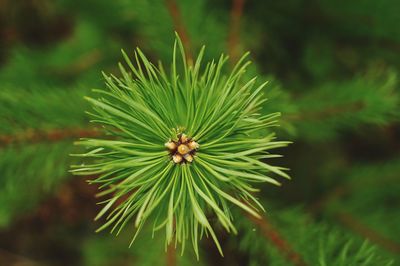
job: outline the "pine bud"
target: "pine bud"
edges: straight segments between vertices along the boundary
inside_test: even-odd
[[[174,154],[172,158],[174,163],[178,163],[182,162],[182,158],[183,159],[181,155],[179,154]]]
[[[193,156],[189,154],[185,154],[187,155],[184,155],[185,160],[189,162],[192,162],[193,160]]]
[[[165,147],[170,150],[175,150],[177,146],[176,145],[174,142],[170,141],[166,143],[165,142]]]
[[[181,134],[181,135],[180,139],[181,143],[186,143],[188,140],[187,136],[185,134]]]
[[[188,143],[188,148],[189,146],[190,150],[195,150],[199,148],[199,144],[197,142],[193,141],[192,141]]]
[[[187,154],[190,150],[188,146],[184,144],[181,144],[180,146],[179,144],[178,151],[181,155],[183,155]]]

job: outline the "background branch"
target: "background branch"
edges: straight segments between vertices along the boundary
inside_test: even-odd
[[[239,48],[240,36],[240,24],[244,6],[245,2],[245,0],[233,0],[233,2],[230,15],[230,26],[229,28],[230,30],[228,38],[228,53],[231,57],[232,58],[232,62],[236,62],[238,60],[240,47]]]
[[[190,40],[188,34],[187,30],[183,22],[181,12],[177,3],[175,0],[165,0],[166,6],[173,21],[173,25],[175,29],[178,33],[186,50],[187,56],[189,61],[193,58],[192,49],[192,45]]]
[[[256,218],[252,215],[246,214],[249,220],[257,226],[262,232],[264,237],[269,240],[286,259],[292,263],[297,266],[303,266],[308,265],[304,261],[300,254],[296,252],[279,232],[265,217],[259,218],[261,219]]]
[[[0,135],[0,147],[3,146],[3,147],[8,145],[22,143],[27,143],[50,142],[55,142],[64,140],[69,139],[74,139],[95,137],[103,135],[103,133],[95,128],[67,128],[65,129],[54,129],[46,131],[29,130],[13,135]]]

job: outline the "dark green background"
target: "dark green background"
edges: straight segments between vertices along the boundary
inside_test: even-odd
[[[400,264],[400,198],[400,164],[399,87],[397,80],[400,64],[400,2],[393,0],[368,0],[208,1],[196,0],[192,1],[64,0],[0,0],[0,265],[162,265],[166,262],[163,243],[158,237],[153,241],[145,232],[131,249],[127,248],[131,231],[118,237],[93,232],[99,224],[92,221],[98,209],[95,198],[96,188],[86,184],[84,178],[71,176],[68,172],[69,166],[75,160],[67,155],[77,150],[71,143],[80,137],[97,135],[84,112],[88,107],[83,98],[91,89],[103,86],[101,71],[117,73],[117,62],[122,60],[120,49],[130,52],[138,45],[153,60],[170,61],[175,29],[194,55],[204,43],[207,48],[207,59],[216,58],[221,52],[230,54],[233,61],[248,49],[254,62],[248,74],[272,81],[264,92],[269,99],[264,106],[264,112],[282,111],[281,127],[276,129],[280,139],[291,140],[295,143],[280,151],[286,156],[276,160],[277,164],[289,167],[293,180],[284,183],[282,187],[263,186],[261,197],[268,212],[266,217],[277,234],[309,265],[318,265],[325,260],[328,265],[383,265],[390,260]],[[290,265],[287,255],[262,230],[238,213],[237,223],[240,231],[237,237],[219,233],[226,254],[224,260],[219,256],[209,239],[202,241],[199,263],[190,251],[178,259],[178,265]],[[366,238],[367,251],[360,248]],[[350,250],[343,256],[347,244]],[[371,261],[364,259],[372,254]]]

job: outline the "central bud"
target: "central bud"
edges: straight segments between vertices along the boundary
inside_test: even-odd
[[[174,163],[179,164],[189,162],[189,163],[193,161],[195,153],[199,147],[198,143],[196,142],[192,139],[187,137],[185,134],[182,133],[177,136],[177,140],[169,140],[165,145],[169,152],[172,160]]]

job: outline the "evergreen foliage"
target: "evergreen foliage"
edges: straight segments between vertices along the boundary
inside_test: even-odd
[[[87,139],[77,143],[90,149],[82,157],[93,158],[94,162],[88,165],[75,165],[74,174],[100,175],[89,183],[98,184],[103,191],[98,195],[109,196],[96,220],[108,212],[107,221],[98,231],[110,226],[118,235],[124,226],[134,221],[137,231],[132,243],[149,217],[155,218],[153,232],[165,228],[167,246],[175,237],[177,242],[182,242],[183,251],[186,239],[192,240],[194,250],[198,255],[198,242],[204,234],[211,235],[222,255],[222,251],[213,228],[206,217],[209,209],[227,231],[236,233],[229,204],[233,204],[258,217],[256,210],[263,207],[252,194],[259,190],[251,184],[265,182],[280,185],[277,181],[268,175],[275,174],[289,178],[282,167],[273,166],[262,161],[277,156],[269,152],[274,149],[285,146],[287,142],[275,141],[273,133],[268,133],[267,129],[275,124],[278,112],[261,116],[258,112],[264,100],[260,92],[267,83],[254,88],[255,78],[248,81],[241,79],[249,63],[242,57],[229,75],[221,74],[227,57],[221,56],[217,63],[212,62],[202,65],[204,46],[193,65],[188,65],[183,45],[179,38],[174,44],[171,73],[168,77],[161,65],[156,69],[138,48],[135,53],[136,66],[123,54],[133,76],[120,64],[122,77],[105,76],[108,91],[96,90],[102,97],[98,99],[87,98],[94,108],[93,121],[102,124],[108,133],[117,139]],[[191,149],[189,153],[180,150]],[[174,155],[169,152],[178,149]]]
[[[0,5],[0,194],[0,265],[61,265],[123,265],[127,263],[145,265],[398,265],[400,260],[399,225],[399,113],[399,87],[397,77],[400,69],[398,13],[399,5],[396,1],[329,1],[325,0],[257,1],[158,0],[152,1],[64,1],[19,1],[5,0]],[[220,53],[229,55],[230,59],[221,71],[221,77],[229,77],[241,54],[250,50],[250,64],[233,89],[237,89],[257,75],[252,92],[268,79],[269,84],[260,91],[268,100],[259,105],[257,120],[279,111],[279,127],[259,129],[253,140],[268,136],[274,130],[279,139],[289,140],[294,143],[279,151],[284,157],[261,159],[264,165],[283,165],[289,168],[292,180],[277,179],[283,186],[253,184],[260,191],[246,196],[256,206],[250,196],[265,206],[266,212],[258,212],[262,219],[255,218],[211,190],[202,192],[211,194],[222,211],[213,212],[213,206],[198,194],[199,209],[207,217],[203,224],[209,223],[224,253],[222,259],[210,236],[198,241],[199,262],[194,251],[189,248],[180,257],[180,251],[165,245],[165,232],[153,231],[154,214],[150,215],[131,247],[133,224],[128,223],[118,236],[93,232],[108,221],[91,221],[101,210],[96,204],[96,184],[87,185],[84,177],[73,176],[69,171],[71,163],[82,169],[82,162],[99,173],[89,177],[92,183],[107,173],[117,157],[126,158],[127,147],[118,145],[131,139],[148,134],[99,106],[117,106],[130,117],[139,113],[127,103],[135,102],[157,110],[166,127],[149,120],[155,139],[146,139],[168,159],[168,151],[163,144],[176,137],[170,130],[178,125],[170,121],[180,114],[183,121],[195,112],[178,112],[169,118],[159,108],[172,108],[168,99],[161,106],[154,102],[134,101],[130,92],[133,87],[154,89],[145,93],[157,93],[157,81],[171,84],[175,77],[169,65],[164,65],[164,72],[158,73],[158,61],[171,61],[174,31],[178,32],[186,51],[187,67],[177,58],[178,88],[182,89],[187,81],[201,85],[200,75],[193,79],[195,58],[204,43],[208,47],[202,61],[218,63]],[[139,63],[144,73],[139,82],[129,66],[121,73],[117,64],[121,48],[134,60],[133,47],[141,47],[151,65],[146,60]],[[213,179],[222,191],[241,199],[237,190]],[[91,110],[103,122],[91,124],[85,111]],[[235,161],[233,165],[225,165],[228,171],[243,171],[242,165]],[[227,234],[223,224],[233,224],[238,234]],[[160,201],[160,217],[167,213],[168,201]],[[200,146],[195,155],[201,158],[205,142],[195,139]],[[186,209],[184,219],[194,221],[193,209]],[[126,206],[125,197],[109,209],[107,215],[118,206]],[[101,147],[114,155],[89,153]],[[117,120],[120,130],[102,124]],[[104,79],[112,86],[93,93],[92,88],[104,88]],[[227,112],[227,116],[236,121],[238,113]],[[207,64],[201,63],[198,74],[204,73]],[[93,168],[99,158],[103,165],[98,170]],[[118,168],[124,175],[135,169]],[[127,149],[130,153],[144,150],[136,147]],[[84,159],[69,155],[88,153]],[[244,97],[233,103],[238,106],[245,101]],[[99,200],[113,200],[112,194]],[[81,146],[72,144],[82,137]],[[251,149],[242,145],[231,149]],[[147,74],[146,66],[156,72]],[[195,157],[191,166],[199,164]],[[102,80],[101,71],[108,73]],[[167,95],[156,95],[155,100]]]

